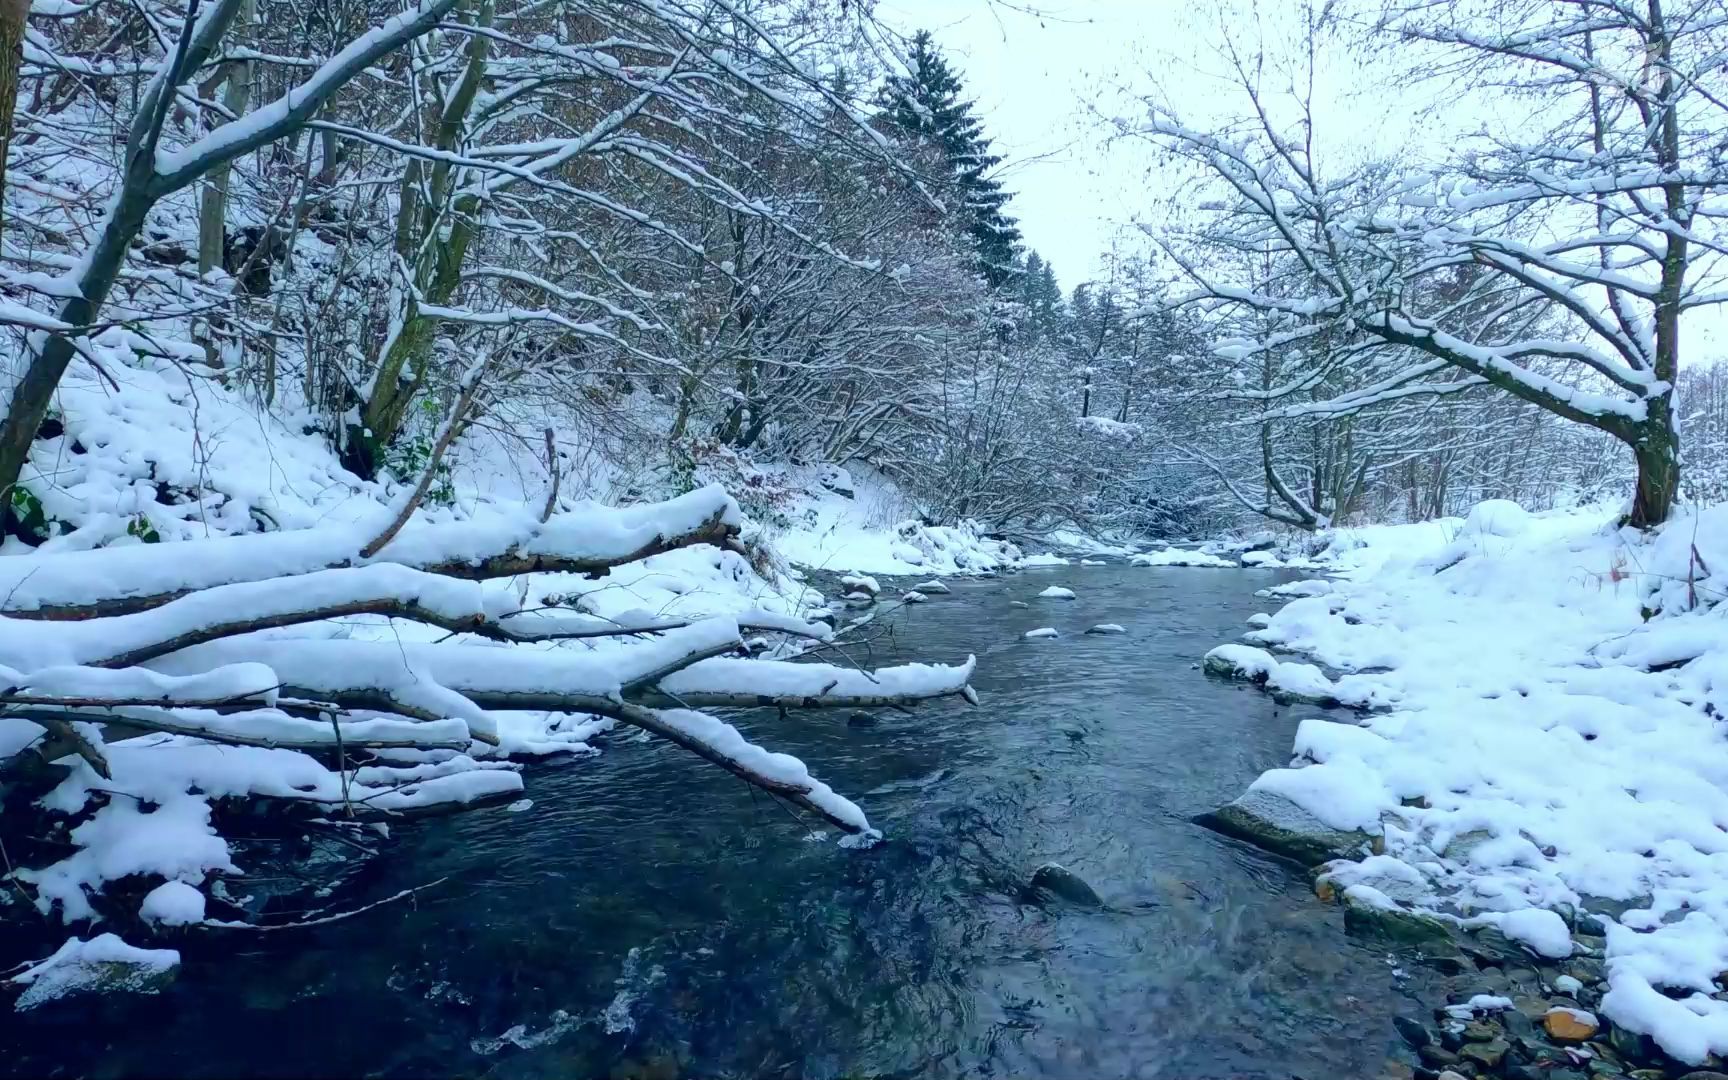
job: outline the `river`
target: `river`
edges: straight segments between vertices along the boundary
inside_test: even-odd
[[[342,893],[357,902],[444,877],[444,884],[340,923],[282,934],[231,933],[187,949],[181,975],[164,994],[49,1007],[10,1018],[0,1048],[7,1072],[88,1076],[789,1077],[1311,1078],[1377,1076],[1395,1042],[1390,1016],[1435,998],[1431,977],[1343,934],[1338,911],[1314,901],[1302,870],[1190,824],[1189,816],[1233,797],[1261,770],[1284,763],[1302,710],[1200,674],[1196,663],[1209,647],[1239,635],[1274,572],[1110,566],[1042,569],[996,579],[952,581],[953,592],[885,619],[867,661],[979,659],[980,708],[944,702],[858,728],[843,715],[746,715],[739,721],[762,742],[805,759],[823,779],[860,802],[889,841],[870,851],[844,850],[728,776],[674,749],[618,734],[591,760],[529,767],[527,811],[493,808],[403,824]],[[1106,910],[1031,903],[1021,886],[1048,859],[1074,869],[1106,900]],[[1050,583],[1074,588],[1075,601],[1034,599]],[[1062,631],[1056,640],[1022,642],[1020,633],[1044,625]],[[1124,635],[1084,636],[1095,623],[1121,623]]]

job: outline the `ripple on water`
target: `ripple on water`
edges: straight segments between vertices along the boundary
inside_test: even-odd
[[[293,1076],[485,1074],[496,1077],[737,1076],[1271,1077],[1373,1074],[1384,1056],[1399,995],[1423,985],[1342,936],[1333,912],[1309,900],[1300,871],[1191,825],[1187,817],[1234,796],[1261,769],[1285,763],[1299,715],[1192,669],[1207,648],[1238,635],[1273,573],[1070,566],[987,581],[951,581],[953,591],[884,620],[894,633],[871,644],[871,663],[980,656],[980,707],[946,702],[853,728],[840,717],[739,714],[735,720],[760,741],[804,758],[839,791],[853,793],[890,840],[870,851],[842,850],[833,837],[675,748],[613,736],[598,759],[528,769],[533,803],[405,824],[362,882],[370,897],[448,875],[450,884],[364,916],[215,961],[197,956],[158,1004],[122,1004],[124,1039],[68,1039],[73,1017],[0,1025],[0,1053],[18,1070],[204,1076],[255,1074],[263,1063]],[[1105,900],[1105,910],[1036,906],[1024,888],[1033,868],[1051,860],[1077,871]],[[1009,603],[1053,584],[1074,588],[1078,598],[1038,610],[1062,635],[1033,649],[1016,641],[1030,615]],[[1123,635],[1085,635],[1098,623],[1121,624]]]

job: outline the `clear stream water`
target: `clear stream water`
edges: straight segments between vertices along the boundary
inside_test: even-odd
[[[763,743],[805,758],[822,778],[859,801],[890,840],[869,852],[806,839],[811,826],[677,749],[614,735],[597,759],[530,767],[527,812],[493,808],[403,824],[341,895],[351,905],[445,876],[446,884],[329,927],[278,934],[237,933],[186,947],[181,975],[162,995],[49,1005],[0,1023],[0,1070],[35,1075],[235,1077],[1046,1077],[1301,1078],[1377,1076],[1396,1042],[1390,1016],[1433,1001],[1433,978],[1343,934],[1338,911],[1313,900],[1302,870],[1190,824],[1189,816],[1233,797],[1262,769],[1284,763],[1301,710],[1202,675],[1195,665],[1206,649],[1239,635],[1273,572],[1066,567],[953,585],[954,592],[891,618],[869,661],[956,660],[976,651],[981,708],[945,702],[852,728],[844,714],[747,714],[738,720]],[[1030,903],[1021,886],[1042,861],[1057,860],[1086,878],[1109,905],[1104,911]],[[1077,601],[1034,600],[1034,593],[1056,582],[1075,588]],[[1055,625],[1062,638],[1024,643],[1022,631]],[[1100,622],[1122,623],[1124,636],[1082,636]]]

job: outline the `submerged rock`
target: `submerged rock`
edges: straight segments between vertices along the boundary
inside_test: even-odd
[[[1103,907],[1103,901],[1087,882],[1071,871],[1055,862],[1049,862],[1038,867],[1033,873],[1029,888],[1035,895],[1042,894],[1052,895],[1067,902],[1086,907]]]
[[[1245,840],[1265,850],[1291,858],[1312,866],[1336,859],[1357,857],[1373,846],[1376,838],[1364,831],[1333,828],[1286,797],[1265,790],[1251,789],[1234,801],[1194,818],[1195,823],[1224,834]]]
[[[1449,923],[1425,914],[1379,903],[1359,903],[1352,898],[1353,889],[1345,894],[1344,926],[1347,934],[1380,942],[1403,950],[1424,965],[1447,974],[1460,974],[1469,968],[1468,960],[1455,944]]]
[[[1494,1038],[1484,1042],[1472,1042],[1462,1048],[1458,1053],[1461,1058],[1474,1064],[1484,1070],[1491,1070],[1498,1067],[1505,1058],[1511,1046],[1504,1038]]]
[[[1348,933],[1398,944],[1415,945],[1444,942],[1452,951],[1452,927],[1444,921],[1435,917],[1387,903],[1383,895],[1369,889],[1352,888],[1345,890],[1342,897],[1345,908],[1345,926]]]
[[[1403,1016],[1394,1016],[1393,1022],[1394,1027],[1402,1039],[1414,1050],[1419,1050],[1433,1041],[1431,1034],[1422,1023],[1411,1018]]]
[[[175,976],[180,958],[176,950],[135,948],[111,932],[86,940],[71,938],[52,955],[3,981],[23,989],[13,1006],[21,1012],[65,996],[95,993],[157,993]]]
[[[880,717],[873,713],[865,711],[854,711],[847,717],[847,726],[856,728],[871,727],[880,724]]]

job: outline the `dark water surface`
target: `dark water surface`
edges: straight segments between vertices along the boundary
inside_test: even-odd
[[[1394,1039],[1389,1019],[1427,979],[1343,935],[1337,912],[1312,900],[1302,871],[1189,824],[1188,816],[1235,796],[1261,769],[1285,763],[1299,712],[1203,675],[1193,666],[1207,649],[1238,634],[1273,572],[1109,567],[1043,569],[992,581],[954,581],[954,592],[897,616],[871,661],[979,659],[980,709],[946,702],[855,729],[841,713],[737,718],[761,743],[803,757],[824,780],[857,799],[890,841],[870,852],[805,839],[811,826],[677,749],[614,735],[600,758],[529,769],[529,811],[484,810],[400,825],[355,892],[356,903],[448,875],[447,884],[326,928],[278,934],[236,934],[190,948],[174,986],[157,997],[52,1006],[0,1019],[0,1067],[11,1073],[108,1076],[878,1077],[1257,1078],[1376,1077]],[[1047,859],[1081,873],[1107,901],[1107,911],[1030,905],[1020,886]],[[1056,641],[1020,642],[1022,631],[1047,624],[1063,631]],[[1074,587],[1077,601],[1033,599],[1048,584]],[[1082,636],[1100,622],[1122,623],[1124,636]]]

